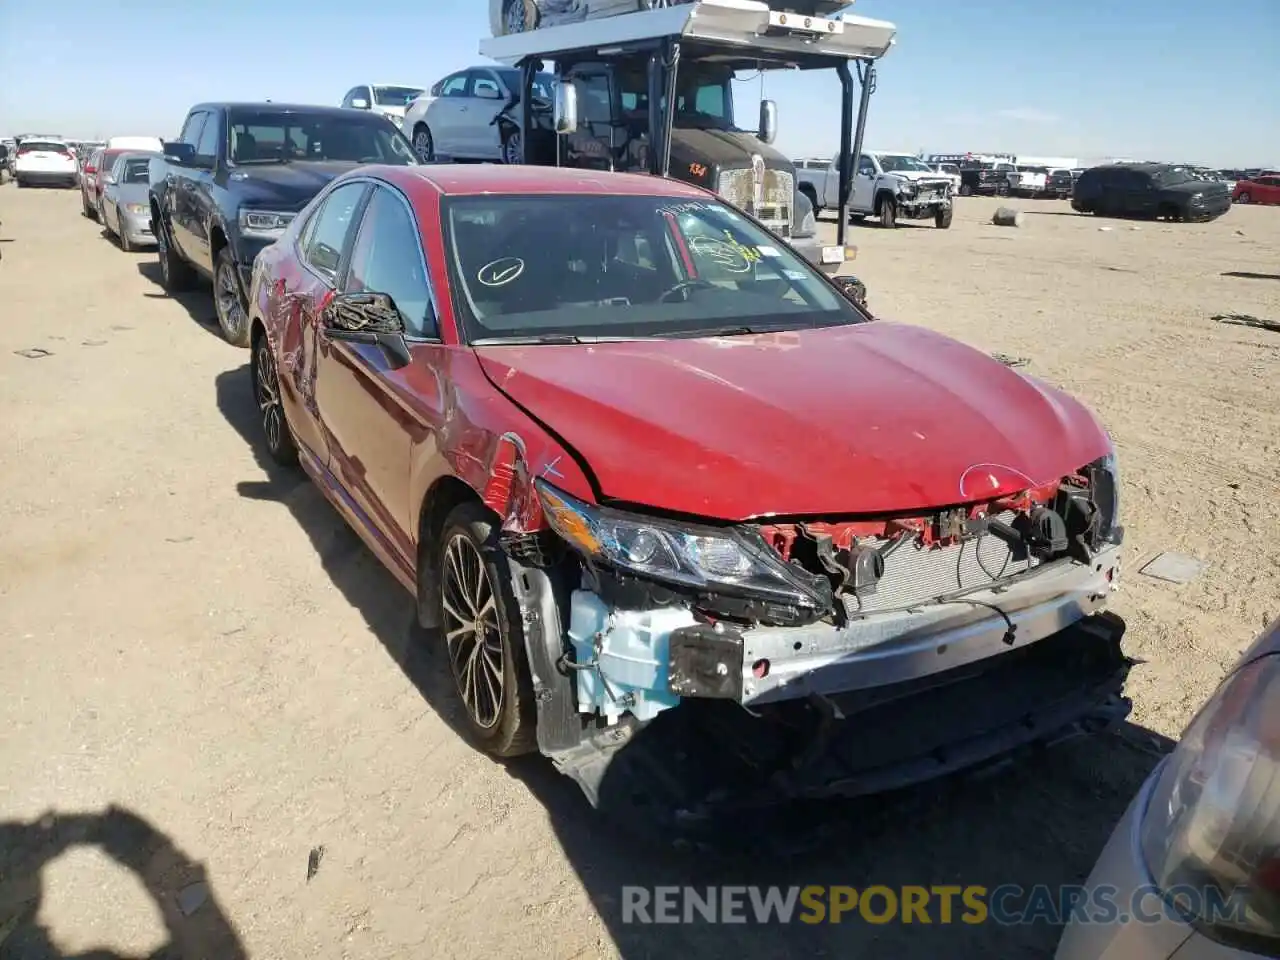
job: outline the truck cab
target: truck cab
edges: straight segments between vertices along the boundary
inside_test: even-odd
[[[734,79],[772,69],[835,69],[841,78],[843,98],[842,149],[848,155],[853,134],[854,96],[849,61],[858,61],[864,94],[857,108],[859,135],[865,124],[866,103],[873,86],[871,64],[891,47],[896,29],[891,23],[847,16],[839,19],[777,11],[757,0],[697,0],[653,9],[554,25],[496,37],[481,43],[480,54],[521,69],[524,81],[495,121],[501,131],[505,157],[519,153],[524,162],[670,176],[709,189],[751,215],[831,275],[854,253],[844,246],[844,223],[839,224],[836,245],[819,244],[811,202],[797,190],[795,165],[773,145],[777,130],[777,110],[773,101],[761,100],[758,121],[750,130],[734,112]],[[554,104],[531,94],[535,79],[546,68],[557,78]],[[842,184],[846,202],[852,184]]]

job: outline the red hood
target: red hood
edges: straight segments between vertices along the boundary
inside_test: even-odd
[[[704,517],[735,520],[764,516],[868,514],[936,507],[994,496],[1055,480],[1107,452],[1110,441],[1090,411],[1066,394],[1026,377],[972,348],[922,328],[879,321],[860,325],[740,337],[632,341],[578,346],[555,345],[487,347],[476,349],[486,372],[504,392],[557,433],[584,458],[605,497]]]

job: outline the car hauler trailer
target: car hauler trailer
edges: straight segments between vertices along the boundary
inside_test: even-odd
[[[875,88],[875,62],[893,46],[896,28],[892,23],[855,16],[827,17],[815,13],[848,5],[829,2],[814,6],[815,15],[777,10],[758,0],[693,0],[635,12],[571,21],[542,17],[554,25],[510,33],[511,22],[501,21],[508,33],[481,41],[480,54],[522,69],[522,86],[496,121],[503,129],[503,143],[519,147],[503,152],[531,163],[638,172],[671,177],[704,186],[751,214],[830,275],[855,253],[845,246],[853,158],[861,149],[869,99]],[[797,194],[794,165],[772,146],[777,126],[776,104],[762,99],[758,131],[748,134],[733,123],[733,81],[741,71],[834,69],[841,83],[839,210],[836,245],[822,245],[815,235],[808,202]],[[547,61],[553,61],[559,82],[554,105],[531,96],[535,77]]]

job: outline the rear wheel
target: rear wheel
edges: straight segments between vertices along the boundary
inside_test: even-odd
[[[1008,197],[1010,194],[1010,186],[1008,182],[1002,182],[997,185],[996,192],[997,196],[1004,197]]]
[[[510,586],[511,569],[498,541],[498,532],[492,513],[476,502],[467,502],[454,509],[447,518],[439,545],[437,586],[441,628],[454,681],[472,738],[485,751],[500,758],[520,755],[536,749],[536,725],[532,685],[525,655],[521,617]]]
[[[282,403],[277,370],[268,340],[264,334],[260,334],[253,342],[251,363],[253,394],[260,412],[260,421],[267,450],[273,461],[283,466],[291,466],[298,461],[298,452],[288,424]]]
[[[539,20],[539,9],[535,0],[506,0],[504,5],[503,26],[503,32],[508,35],[522,33],[536,28]]]
[[[880,226],[890,229],[896,228],[896,202],[890,197],[884,197],[881,203],[879,211]]]
[[[966,183],[962,183],[959,189],[959,195],[966,197],[971,196],[973,192],[971,185]]]
[[[227,342],[235,346],[244,347],[249,345],[250,332],[247,309],[236,273],[237,269],[228,246],[224,246],[218,253],[215,263],[214,280],[214,292],[215,308],[220,329]]]
[[[434,146],[432,136],[428,127],[421,123],[414,127],[412,143],[416,156],[420,162],[429,163],[434,160]]]
[[[172,293],[190,289],[194,282],[195,276],[193,269],[172,247],[168,226],[157,216],[155,220],[158,259],[161,273],[161,284],[166,291]]]

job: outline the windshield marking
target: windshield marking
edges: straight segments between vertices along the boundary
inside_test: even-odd
[[[525,261],[516,257],[503,257],[486,264],[477,272],[477,280],[486,287],[500,287],[512,282],[518,278],[524,271]]]

